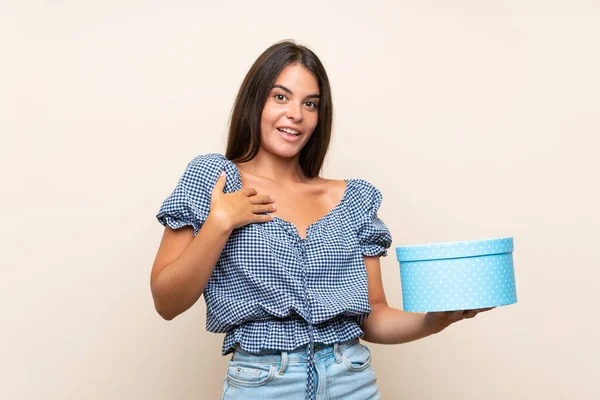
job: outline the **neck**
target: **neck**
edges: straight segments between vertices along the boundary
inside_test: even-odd
[[[305,183],[307,180],[299,164],[299,155],[290,158],[277,156],[261,149],[253,159],[237,165],[246,172],[255,176],[280,183]]]

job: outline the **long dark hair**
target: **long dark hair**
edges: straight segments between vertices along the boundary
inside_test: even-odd
[[[318,176],[323,164],[330,143],[333,115],[333,108],[330,84],[325,70],[321,62],[314,52],[302,45],[297,45],[293,40],[285,40],[272,45],[262,53],[254,63],[246,75],[236,98],[232,111],[225,156],[230,160],[238,162],[245,162],[251,160],[257,155],[260,148],[261,120],[262,112],[268,95],[281,71],[288,65],[298,63],[302,65],[314,74],[320,90],[320,98],[317,125],[310,139],[300,151],[299,162],[305,176],[312,178]]]

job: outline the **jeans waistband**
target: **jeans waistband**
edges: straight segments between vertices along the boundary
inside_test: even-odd
[[[243,361],[255,363],[263,363],[268,364],[281,362],[283,358],[290,362],[306,362],[307,358],[307,348],[308,344],[289,351],[267,349],[263,349],[260,353],[250,353],[243,350],[236,344],[233,351],[232,361]],[[333,354],[337,357],[337,353],[359,342],[359,338],[357,338],[341,343],[327,344],[314,342],[314,353],[315,359],[325,356]]]

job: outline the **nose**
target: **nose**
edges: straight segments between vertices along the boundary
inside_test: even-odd
[[[297,122],[301,121],[302,117],[302,111],[301,104],[297,104],[293,102],[289,102],[289,107],[286,114],[288,118],[296,122]]]

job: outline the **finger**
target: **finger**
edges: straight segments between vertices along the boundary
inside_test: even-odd
[[[491,307],[489,308],[482,308],[469,310],[467,311],[472,311],[476,313],[476,314],[482,312],[489,311],[494,308],[496,307]]]
[[[270,215],[255,214],[254,222],[267,222],[272,220],[274,216]]]
[[[225,171],[222,171],[216,182],[214,189],[213,187],[213,192],[216,192],[223,193],[226,181],[226,175]]]
[[[256,205],[273,203],[274,199],[270,196],[266,195],[256,195],[249,198],[251,203]]]
[[[276,208],[276,206],[272,204],[267,204],[269,205],[254,205],[252,208],[252,212],[256,214],[258,213],[262,213],[274,211]]]
[[[455,311],[450,311],[446,313],[447,318],[452,321],[458,321],[462,319],[463,317],[462,318],[463,311],[461,310],[457,310]]]
[[[255,188],[243,188],[241,191],[244,195],[249,196],[253,196],[257,194],[257,192]]]

